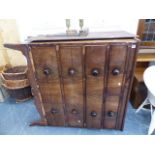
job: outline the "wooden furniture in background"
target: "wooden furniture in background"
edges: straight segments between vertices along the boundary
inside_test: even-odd
[[[137,32],[137,34],[141,40],[140,47],[138,52],[136,69],[135,71],[134,80],[131,93],[130,100],[134,108],[138,108],[139,105],[143,102],[147,95],[147,89],[143,81],[143,74],[145,69],[149,66],[150,62],[154,62],[155,60],[155,19],[140,19],[139,22]]]
[[[133,35],[123,32],[108,32],[104,33],[92,33],[85,37],[76,36],[74,37],[62,36],[30,38],[31,42],[27,44],[5,44],[5,47],[21,51],[26,56],[28,63],[28,73],[30,82],[32,87],[32,91],[35,97],[36,106],[41,116],[42,120],[37,122],[32,123],[32,125],[42,125],[63,126],[87,128],[94,128],[123,129],[126,110],[132,84],[134,71],[136,60],[138,44],[138,40]]]
[[[155,46],[155,19],[140,19],[139,22],[137,31],[137,35],[138,35],[142,42],[141,41],[141,46],[145,46],[143,47],[146,48],[146,46]]]
[[[130,97],[130,100],[134,108],[138,108],[140,104],[144,101],[147,95],[147,89],[143,81],[143,75],[144,71],[147,67],[148,66],[148,62],[144,63],[140,64],[142,63],[137,62],[136,68],[135,70],[133,84]]]

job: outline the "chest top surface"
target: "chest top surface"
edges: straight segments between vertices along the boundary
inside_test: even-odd
[[[72,36],[69,36],[64,33],[60,34],[50,35],[41,35],[33,37],[28,37],[27,41],[30,43],[41,42],[47,42],[64,41],[78,41],[99,40],[104,40],[121,39],[135,39],[136,36],[133,34],[127,33],[129,32],[121,31],[113,31],[111,32],[92,32],[85,36],[76,35]]]

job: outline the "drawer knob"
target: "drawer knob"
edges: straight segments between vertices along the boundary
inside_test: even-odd
[[[75,71],[76,72],[74,68],[70,68],[68,71],[68,74],[72,76],[75,75]]]
[[[97,115],[98,114],[94,111],[93,111],[89,114],[93,117],[96,117]]]
[[[115,76],[120,74],[120,69],[116,68],[115,68],[112,70],[112,74]]]
[[[57,114],[58,112],[58,110],[53,108],[51,110],[52,115],[53,114]]]
[[[95,68],[96,69],[92,69],[92,75],[94,76],[98,76],[100,72],[99,73],[99,69]]]
[[[71,113],[74,114],[78,114],[77,110],[76,109],[72,109]]]
[[[49,75],[51,74],[51,69],[49,68],[45,68],[43,71],[44,74],[48,76]]]
[[[114,117],[115,113],[116,112],[109,111],[108,114],[109,117]]]

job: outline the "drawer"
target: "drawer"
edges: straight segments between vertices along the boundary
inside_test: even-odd
[[[53,79],[57,79],[59,77],[58,70],[57,58],[55,46],[47,47],[43,47],[37,46],[39,47],[34,46],[34,47],[32,46],[31,50],[33,59],[33,63],[34,63],[36,79],[39,81],[46,81],[44,82],[51,81]]]
[[[46,115],[47,120],[50,125],[58,126],[65,125],[65,120],[64,109],[64,105],[63,105],[61,92],[60,83],[58,80],[53,81],[48,83],[41,82],[39,83],[39,87],[41,94],[43,105],[45,109]]]
[[[93,79],[89,78],[86,82],[86,126],[89,128],[102,128],[102,116],[103,100],[104,86],[103,81],[103,77],[99,77],[95,79]]]
[[[105,108],[104,124],[104,128],[111,128],[111,129],[116,127],[116,124],[118,112],[119,100],[119,96],[107,96],[105,103],[104,109]]]
[[[37,83],[39,84],[39,89],[41,93],[42,101],[45,103],[52,103],[50,104],[57,103],[62,103],[62,98],[60,85],[60,81],[58,80],[54,80],[54,81],[47,83],[41,82]]]
[[[118,82],[121,82],[124,74],[126,74],[125,68],[127,60],[126,61],[127,55],[127,46],[123,46],[113,45],[111,46],[110,57],[108,69],[108,78],[110,78],[110,80],[114,80]]]
[[[123,82],[124,78],[126,75],[125,68],[126,64],[127,60],[126,62],[127,54],[127,46],[119,45],[120,46],[116,45],[112,45],[111,48],[110,53],[110,57],[108,69],[107,88],[108,86],[108,94],[113,95],[119,95],[121,92],[121,90],[124,84]]]
[[[99,77],[104,75],[105,67],[105,60],[107,48],[107,45],[98,45],[94,46],[86,46],[85,49],[86,53],[85,54],[85,58],[86,76],[89,77]]]
[[[47,120],[49,125],[56,126],[65,126],[65,119],[64,110],[61,104],[56,103],[48,104],[50,103],[45,103],[43,104],[45,111]]]
[[[125,65],[128,49],[129,48],[125,45],[111,45],[110,48],[111,48],[110,51],[110,65],[109,63],[110,67],[110,68],[114,68],[114,66],[116,67],[120,67],[120,68],[124,67],[124,63]]]
[[[83,127],[84,117],[83,113],[84,105],[84,93],[83,84],[82,80],[69,79],[65,79],[63,80],[64,84],[64,95],[66,111],[67,121],[68,126],[79,127]]]
[[[119,95],[121,93],[123,82],[123,75],[118,75],[114,77],[113,76],[109,76],[108,80],[107,81],[107,90],[109,95]]]
[[[61,46],[60,49],[60,57],[61,61],[62,75],[65,78],[71,78],[82,77],[83,69],[83,58],[82,47],[78,46]]]

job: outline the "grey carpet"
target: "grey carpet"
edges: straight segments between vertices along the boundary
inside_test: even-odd
[[[33,100],[33,99],[23,103],[17,103],[13,100],[10,99],[3,103],[0,103],[0,134],[3,135],[146,135],[147,133],[150,121],[150,114],[149,110],[144,110],[140,111],[138,114],[135,114],[135,109],[133,109],[129,102],[128,106],[127,115],[126,115],[124,131],[111,130],[99,129],[101,130],[91,129],[72,128],[64,127],[52,127],[47,126],[43,127],[41,126],[37,126],[29,127],[29,123],[40,118],[38,113],[34,105]]]

